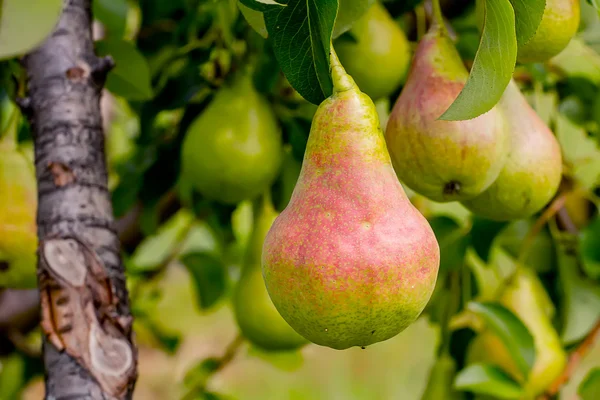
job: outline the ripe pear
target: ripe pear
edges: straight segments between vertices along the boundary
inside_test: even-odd
[[[362,93],[332,52],[333,94],[321,103],[313,119],[300,175],[289,204],[276,219],[265,240],[262,257],[263,274],[270,297],[283,318],[300,334],[314,343],[340,350],[356,346],[362,347],[391,338],[403,330],[419,316],[433,292],[439,267],[439,247],[434,234],[426,219],[412,206],[394,172],[373,102],[366,94]]]
[[[238,324],[244,336],[256,346],[268,351],[280,351],[297,349],[308,342],[289,326],[287,322],[282,318],[273,304],[266,289],[261,270],[261,257],[264,238],[278,214],[271,203],[270,196],[266,193],[254,208],[254,224],[253,231],[248,243],[241,275],[233,295],[233,303],[234,313]]]
[[[506,160],[509,142],[504,116],[496,107],[475,119],[460,121],[437,120],[454,101],[466,83],[468,73],[457,51],[445,30],[439,23],[434,22],[431,28],[422,38],[416,51],[406,84],[395,104],[387,124],[386,133],[387,144],[399,179],[416,192],[434,201],[446,202],[473,198],[489,187],[498,176]]]
[[[209,199],[231,204],[256,197],[266,189],[274,180],[278,173],[282,157],[282,139],[277,120],[268,102],[254,88],[250,74],[243,72],[237,75],[232,82],[221,88],[207,108],[189,127],[182,146],[182,171],[195,189]]]
[[[522,46],[518,48],[517,60],[522,63],[543,62],[558,54],[565,48],[576,33],[578,29],[580,21],[580,0],[546,0],[546,4],[540,25],[533,37]]]
[[[349,32],[352,39],[341,37],[334,42],[339,59],[364,93],[368,95],[374,100],[387,96],[394,92],[405,79],[410,63],[411,54],[409,42],[405,34],[380,2],[376,1],[361,18],[356,21]]]
[[[15,288],[35,288],[37,283],[36,267],[37,233],[36,217],[37,207],[37,185],[33,163],[18,149],[12,138],[5,137],[0,140],[0,287]]]
[[[484,192],[475,198],[462,202],[465,206],[473,212],[485,218],[502,221],[529,217],[538,211],[550,201],[558,189],[562,175],[562,159],[560,146],[554,135],[529,104],[514,81],[511,80],[499,103],[499,107],[503,110],[507,120],[511,142],[511,148],[507,161],[495,182]]]
[[[500,302],[517,316],[526,326],[534,338],[535,352],[535,360],[533,368],[526,380],[501,340],[490,331],[485,331],[476,338],[470,347],[468,357],[469,362],[489,362],[499,366],[520,382],[526,381],[523,386],[526,394],[525,398],[533,398],[542,393],[562,372],[568,359],[562,346],[558,335],[551,322],[553,311],[551,307],[552,303],[537,275],[532,270],[520,268],[510,282],[501,295]]]

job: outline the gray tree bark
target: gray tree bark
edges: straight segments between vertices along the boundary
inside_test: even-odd
[[[46,400],[87,399],[131,399],[137,373],[137,351],[132,340],[130,307],[108,188],[100,100],[105,77],[112,64],[112,59],[95,57],[91,30],[91,0],[65,0],[63,12],[53,33],[42,45],[22,59],[28,75],[28,96],[19,103],[28,115],[34,132],[36,173],[38,184],[38,266],[44,346],[44,361],[46,369]]]

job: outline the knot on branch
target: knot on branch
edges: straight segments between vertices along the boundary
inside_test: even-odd
[[[130,339],[132,320],[130,316],[119,315],[117,309],[118,299],[110,279],[101,260],[90,246],[73,236],[64,238],[50,238],[40,242],[40,259],[39,282],[41,297],[42,317],[41,326],[49,341],[60,351],[65,351],[86,369],[97,381],[104,391],[117,398],[124,398],[131,383],[135,381],[135,351]]]

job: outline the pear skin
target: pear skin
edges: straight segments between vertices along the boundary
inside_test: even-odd
[[[511,149],[507,161],[495,182],[483,194],[462,203],[474,213],[486,218],[500,221],[526,218],[537,212],[550,201],[558,189],[562,175],[562,159],[560,146],[554,135],[532,108],[520,91],[515,82],[511,80],[499,103],[500,108],[504,111],[509,128],[511,140]]]
[[[405,34],[380,2],[376,1],[363,16],[354,23],[350,32],[355,41],[344,38],[337,39],[334,44],[339,58],[347,71],[353,78],[362,91],[368,95],[374,100],[387,96],[394,92],[405,79],[410,65],[411,53],[409,42]]]
[[[576,33],[578,29],[580,21],[580,0],[546,0],[546,6],[538,30],[530,40],[518,49],[517,61],[522,63],[543,62],[558,54],[565,48]]]
[[[250,74],[240,71],[233,81],[220,88],[211,103],[189,127],[182,145],[182,171],[193,187],[204,196],[209,199],[229,204],[235,204],[241,201],[259,196],[276,179],[282,159],[282,141],[280,129],[276,118],[269,103],[254,88]]]
[[[266,351],[283,351],[297,349],[308,342],[289,326],[286,321],[282,318],[273,304],[266,289],[261,270],[261,255],[264,238],[278,214],[273,207],[269,197],[263,196],[257,207],[254,207],[255,215],[255,224],[247,248],[242,273],[233,295],[233,307],[236,320],[242,333],[250,342]]]
[[[469,199],[475,197],[489,187],[498,176],[507,157],[509,142],[504,116],[496,107],[474,119],[462,121],[444,121],[438,119],[454,101],[466,83],[468,73],[455,47],[440,25],[435,23],[421,40],[416,51],[406,84],[394,106],[386,128],[386,141],[399,179],[416,192],[434,201],[445,202]]]
[[[263,274],[270,297],[283,318],[301,335],[314,343],[340,350],[356,346],[362,347],[394,337],[417,319],[429,300],[436,282],[439,265],[439,246],[428,222],[409,201],[394,172],[372,99],[359,90],[352,78],[346,73],[332,52],[334,93],[319,106],[313,120],[300,175],[289,204],[276,219],[266,237],[262,255]]]

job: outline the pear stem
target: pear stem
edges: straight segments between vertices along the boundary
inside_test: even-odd
[[[352,89],[355,85],[354,80],[347,73],[343,67],[335,51],[332,42],[330,45],[330,56],[331,72],[333,87],[333,92],[336,93],[343,92]]]
[[[437,28],[440,33],[446,34],[448,33],[446,28],[444,19],[443,14],[441,9],[440,0],[431,0],[433,18],[432,19],[432,28]]]

